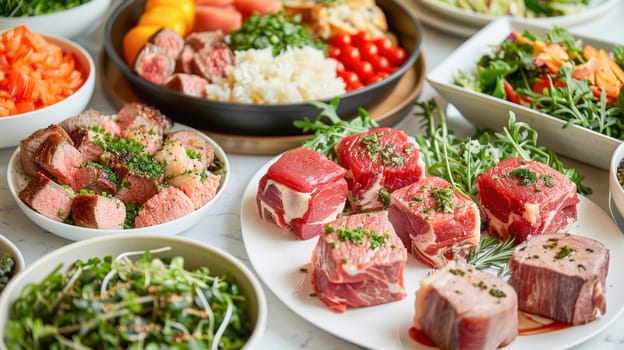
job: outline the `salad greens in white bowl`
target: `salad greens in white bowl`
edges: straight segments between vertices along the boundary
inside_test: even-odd
[[[266,298],[260,283],[246,266],[228,253],[204,243],[176,236],[122,234],[74,243],[49,253],[36,261],[11,281],[0,298],[0,349],[13,348],[19,344],[27,348],[36,338],[39,348],[49,349],[60,344],[70,348],[164,348],[169,344],[206,349],[249,349],[259,342],[266,325],[267,309]]]

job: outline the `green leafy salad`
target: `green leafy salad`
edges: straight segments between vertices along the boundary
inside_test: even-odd
[[[508,15],[518,17],[530,18],[539,17],[563,16],[578,13],[587,9],[589,0],[436,0],[439,2],[468,11],[495,16],[504,16]]]
[[[69,9],[89,2],[90,0],[2,0],[0,3],[0,16],[7,17],[12,17],[35,16],[47,14]]]
[[[246,299],[241,295],[237,285],[229,276],[213,276],[207,267],[190,270],[185,269],[183,257],[153,258],[152,254],[168,251],[169,247],[149,251],[127,252],[116,257],[94,258],[84,261],[78,260],[64,273],[60,265],[42,281],[26,286],[12,305],[9,320],[5,326],[5,342],[8,349],[209,349],[240,349],[252,333],[252,326],[247,316]],[[135,262],[129,258],[134,255],[143,256]]]
[[[619,139],[624,139],[624,46],[613,46],[612,51],[583,44],[566,29],[554,27],[544,38],[539,38],[528,32],[520,33],[515,31],[489,54],[482,56],[476,65],[474,72],[459,71],[454,77],[454,84],[529,107],[565,121],[566,125],[577,125]]]

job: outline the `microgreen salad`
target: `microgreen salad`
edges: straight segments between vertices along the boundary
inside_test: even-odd
[[[245,297],[240,294],[238,286],[229,276],[214,276],[208,268],[185,269],[183,257],[157,258],[151,256],[168,250],[170,246],[157,249],[123,253],[116,257],[92,258],[85,261],[77,260],[65,273],[60,265],[42,281],[26,286],[17,300],[12,304],[9,320],[5,326],[5,342],[8,349],[92,349],[240,349],[252,333],[252,326],[247,315]],[[137,255],[143,257],[134,261],[129,258]]]
[[[435,0],[441,3],[464,10],[495,16],[504,16],[508,15],[518,17],[532,18],[535,17],[547,17],[568,15],[581,12],[587,9],[589,0]]]
[[[526,31],[522,33],[513,30],[510,36],[496,47],[491,54],[486,54],[477,62],[474,72],[458,71],[453,78],[456,85],[526,106],[565,121],[566,125],[577,125],[619,139],[624,138],[624,94],[621,93],[624,87],[624,46],[614,46],[611,51],[580,42],[566,29],[556,27],[547,33],[545,38],[539,38]]]

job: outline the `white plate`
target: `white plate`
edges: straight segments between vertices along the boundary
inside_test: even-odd
[[[565,122],[559,119],[524,106],[458,86],[453,83],[453,76],[459,71],[474,72],[478,60],[485,54],[491,54],[493,46],[497,45],[507,38],[512,29],[522,32],[526,30],[540,37],[544,37],[549,28],[516,21],[505,17],[491,23],[465,42],[427,74],[427,80],[443,97],[460,111],[463,116],[479,128],[488,128],[499,130],[508,125],[509,112],[513,110],[518,121],[526,122],[538,132],[540,144],[562,155],[605,170],[609,169],[611,155],[621,141],[586,128],[574,125],[564,128]],[[571,32],[585,44],[590,44],[598,48],[612,49],[614,44],[586,37],[572,31]]]
[[[420,13],[420,17],[422,21],[438,29],[460,35],[469,36],[491,22],[499,17],[473,12],[444,4],[437,0],[405,0],[411,3],[410,7]],[[520,20],[535,24],[564,26],[567,27],[584,24],[594,20],[608,13],[612,8],[620,2],[617,0],[590,0],[588,8],[584,11],[577,13],[563,16],[532,18],[516,18]],[[448,24],[451,28],[445,28]]]
[[[251,179],[243,195],[241,210],[241,230],[247,254],[256,272],[272,292],[293,311],[318,327],[341,338],[366,348],[390,350],[420,349],[424,347],[411,339],[408,333],[414,314],[414,300],[420,281],[431,269],[410,257],[405,269],[405,286],[409,296],[401,301],[372,307],[348,309],[345,313],[340,314],[331,310],[316,298],[310,295],[313,291],[308,274],[299,270],[308,266],[316,240],[298,241],[292,233],[281,231],[275,226],[260,219],[255,199],[259,179],[277,158],[275,158],[260,169]],[[600,241],[610,248],[609,274],[607,278],[607,314],[597,320],[588,324],[548,333],[528,336],[520,336],[505,350],[547,349],[551,350],[568,348],[591,338],[606,327],[619,316],[624,309],[624,275],[618,272],[624,263],[624,237],[609,215],[588,199],[582,197],[578,209],[578,222],[572,227],[571,232],[592,237]]]
[[[127,233],[150,233],[170,235],[176,235],[183,232],[200,221],[208,211],[221,196],[230,177],[230,168],[228,159],[224,151],[213,139],[198,131],[210,144],[214,148],[216,158],[220,159],[227,171],[221,178],[221,184],[214,198],[204,205],[193,212],[178,219],[161,224],[142,228],[112,230],[108,229],[97,229],[81,227],[59,222],[48,218],[38,213],[25,204],[17,195],[27,185],[30,178],[23,173],[19,156],[20,152],[19,146],[14,152],[7,167],[7,179],[10,192],[18,206],[29,219],[42,228],[58,236],[74,241],[78,241],[98,237]],[[196,130],[176,122],[174,127],[167,132],[171,132],[186,129]]]

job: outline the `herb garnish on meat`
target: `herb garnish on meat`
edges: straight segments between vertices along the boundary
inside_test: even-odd
[[[9,281],[12,275],[15,268],[15,261],[9,254],[5,253],[0,257],[0,292],[5,288]]]

